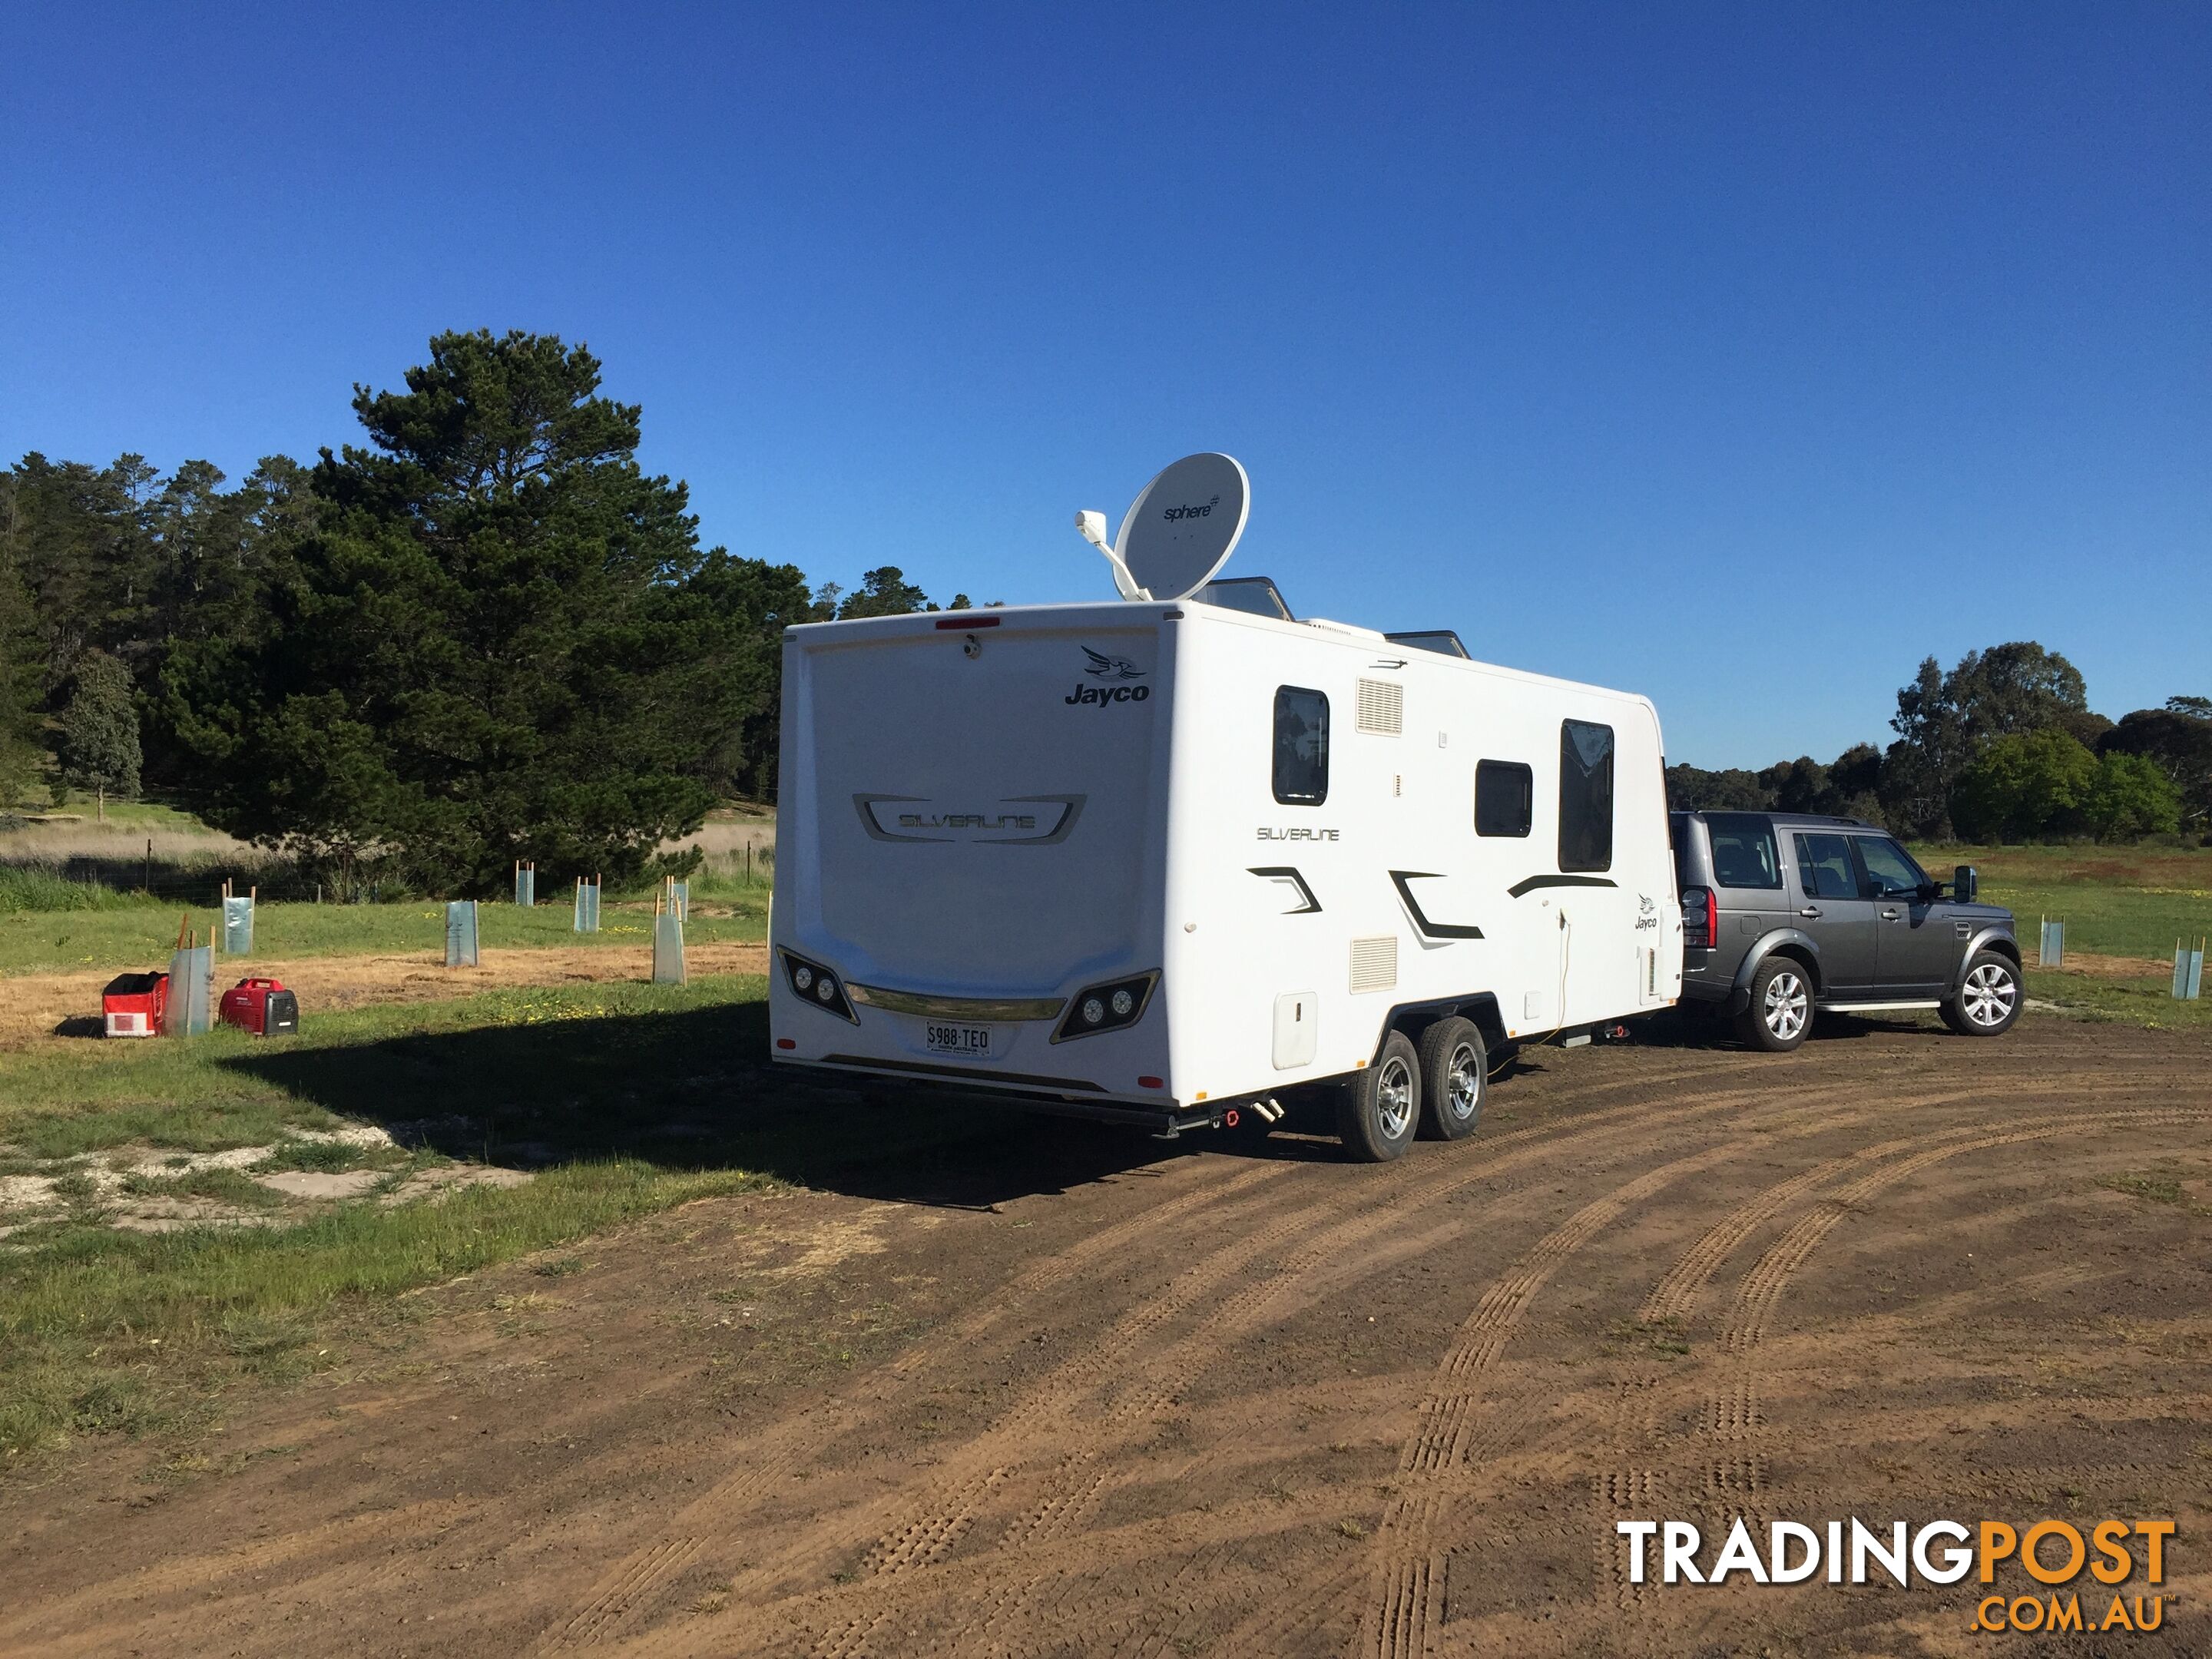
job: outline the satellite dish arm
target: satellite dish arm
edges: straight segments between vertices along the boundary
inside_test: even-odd
[[[1106,539],[1104,514],[1096,511],[1079,511],[1075,516],[1076,526],[1084,538],[1100,551],[1109,562],[1116,587],[1122,599],[1128,601],[1147,601],[1152,597],[1148,591],[1137,585],[1121,558]]]

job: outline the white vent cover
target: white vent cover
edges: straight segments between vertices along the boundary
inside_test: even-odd
[[[1403,693],[1399,684],[1362,678],[1358,681],[1356,726],[1359,732],[1383,735],[1401,735]]]
[[[1395,935],[1356,939],[1351,942],[1351,989],[1353,994],[1390,989],[1397,984],[1398,940]]]

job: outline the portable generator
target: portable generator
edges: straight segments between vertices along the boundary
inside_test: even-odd
[[[254,1035],[269,1036],[296,1033],[298,1027],[298,1006],[295,994],[274,978],[248,977],[224,994],[219,1007],[219,1018]]]

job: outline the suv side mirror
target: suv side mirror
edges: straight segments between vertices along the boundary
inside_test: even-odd
[[[1957,902],[1968,903],[1975,902],[1978,890],[1978,873],[1975,866],[1969,865],[1958,865],[1954,869],[1953,897]]]

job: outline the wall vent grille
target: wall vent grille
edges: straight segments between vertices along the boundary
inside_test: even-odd
[[[1399,684],[1362,678],[1358,681],[1356,726],[1358,732],[1381,735],[1400,736],[1402,732],[1403,689]]]
[[[1355,994],[1394,988],[1397,982],[1398,939],[1395,935],[1356,939],[1351,942],[1351,991]]]

